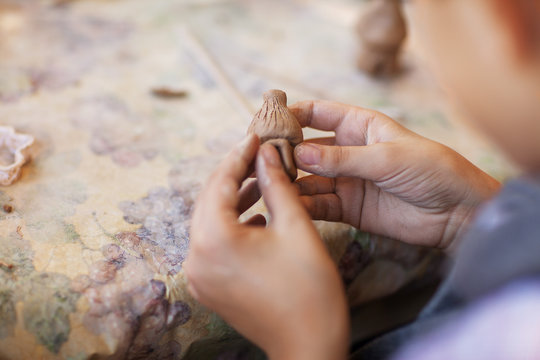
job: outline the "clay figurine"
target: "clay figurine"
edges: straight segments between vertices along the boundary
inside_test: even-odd
[[[399,67],[398,62],[398,58],[401,46],[406,36],[406,24],[402,12],[399,0],[372,0],[363,14],[358,23],[356,29],[359,39],[359,46],[357,56],[357,67],[371,75],[378,76],[391,75],[397,73]]]
[[[293,182],[297,178],[297,169],[294,161],[293,150],[296,145],[303,141],[303,135],[301,126],[296,118],[287,107],[287,98],[285,93],[280,90],[270,90],[263,94],[264,102],[261,108],[255,115],[248,129],[248,134],[254,133],[259,137],[262,143],[269,143],[276,147],[280,155],[284,167],[288,175]]]

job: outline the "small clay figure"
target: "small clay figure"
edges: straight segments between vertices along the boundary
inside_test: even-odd
[[[185,98],[188,94],[188,92],[184,89],[180,88],[176,88],[164,86],[159,86],[161,87],[155,87],[151,89],[151,93],[156,97],[166,99],[172,99]]]
[[[270,90],[263,94],[264,102],[261,108],[255,115],[248,129],[248,134],[254,133],[259,137],[262,143],[269,143],[276,147],[280,155],[284,168],[293,182],[297,176],[297,169],[294,161],[293,150],[296,145],[303,141],[303,135],[301,126],[296,118],[287,107],[287,98],[285,93],[280,90]]]
[[[377,76],[392,75],[398,71],[398,56],[402,43],[406,36],[406,24],[402,12],[399,0],[372,0],[367,9],[360,19],[356,28],[359,38],[359,46],[357,56],[357,67],[362,70],[372,75]]]

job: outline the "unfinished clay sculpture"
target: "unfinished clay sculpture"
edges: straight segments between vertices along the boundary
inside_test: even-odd
[[[399,0],[371,0],[371,2],[358,23],[356,30],[359,38],[359,46],[357,56],[357,67],[361,70],[375,76],[388,75],[392,75],[398,71],[398,56],[402,43],[406,36],[406,24],[402,12]]]
[[[291,180],[297,179],[297,170],[293,156],[293,150],[296,145],[303,141],[303,135],[301,126],[296,118],[287,107],[287,98],[285,93],[280,90],[270,90],[263,94],[264,102],[261,108],[255,115],[248,129],[248,134],[254,133],[259,137],[262,143],[269,143],[276,147],[280,155],[284,167]]]
[[[34,142],[34,137],[30,135],[18,133],[11,127],[0,126],[0,185],[6,186],[11,184],[19,177],[21,168],[30,158],[29,148]]]

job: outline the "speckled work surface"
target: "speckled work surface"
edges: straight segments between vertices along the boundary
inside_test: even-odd
[[[198,37],[250,103],[257,108],[262,93],[269,88],[284,88],[291,101],[309,98],[326,98],[381,109],[415,130],[453,146],[497,176],[504,176],[504,163],[472,135],[461,131],[462,126],[447,120],[451,111],[430,78],[417,64],[412,45],[405,58],[407,72],[390,82],[377,82],[357,73],[353,66],[354,42],[352,23],[363,3],[355,1],[248,1],[190,0],[46,1],[0,0],[0,123],[35,136],[34,161],[24,167],[21,179],[13,186],[0,188],[0,209],[6,204],[9,211],[0,211],[0,359],[64,359],[111,358],[178,359],[185,356],[191,345],[228,335],[230,330],[213,314],[195,302],[187,293],[181,267],[188,247],[189,216],[199,187],[223,154],[245,133],[249,120],[240,113],[193,53],[183,45],[182,33],[187,29]],[[352,305],[389,293],[436,267],[438,255],[342,227],[318,224],[345,279]],[[169,86],[187,91],[186,98],[164,99],[151,95],[151,88]]]

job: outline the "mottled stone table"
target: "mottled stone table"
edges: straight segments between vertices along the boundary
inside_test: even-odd
[[[188,247],[189,218],[196,193],[219,159],[244,133],[250,119],[185,41],[186,31],[195,36],[232,81],[245,102],[257,108],[262,93],[269,88],[286,89],[290,101],[311,98],[325,98],[377,108],[423,134],[453,146],[497,176],[504,177],[506,164],[486,145],[448,116],[460,117],[443,99],[431,76],[418,64],[413,43],[408,44],[403,75],[381,83],[356,72],[353,59],[355,40],[351,29],[362,2],[350,0],[332,1],[277,1],[161,0],[75,1],[0,0],[0,123],[35,136],[34,161],[24,167],[20,181],[0,190],[0,207],[11,205],[12,211],[0,211],[0,359],[83,359],[112,358],[176,359],[212,347],[208,341],[234,335],[219,318],[195,302],[187,293],[181,267]],[[439,254],[361,233],[342,225],[318,224],[334,259],[339,263],[353,306],[392,292],[419,278],[435,275],[440,259]],[[185,91],[187,96],[167,99],[154,96],[150,90],[161,87]]]

